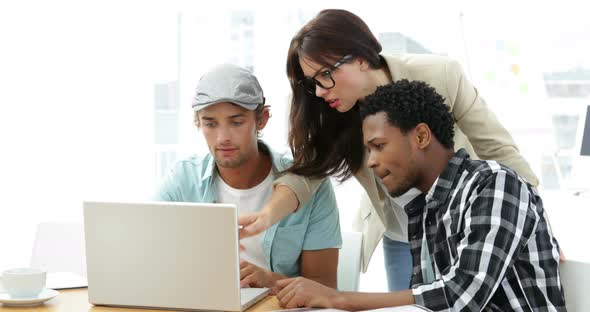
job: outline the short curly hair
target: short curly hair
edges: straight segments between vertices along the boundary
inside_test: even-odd
[[[390,124],[398,128],[404,134],[413,129],[420,123],[425,123],[439,142],[445,147],[450,149],[454,149],[454,118],[447,105],[444,104],[444,98],[432,87],[426,83],[421,81],[410,81],[404,79],[393,83],[378,87],[374,93],[366,97],[363,104],[360,107],[360,113],[363,120],[368,116],[382,112],[386,113]]]

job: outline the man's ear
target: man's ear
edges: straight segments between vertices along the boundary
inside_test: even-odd
[[[432,138],[432,133],[429,127],[424,123],[419,123],[415,128],[414,130],[416,143],[417,143],[418,148],[423,149],[424,149],[430,145]]]
[[[264,129],[268,121],[271,116],[270,111],[268,107],[264,107],[260,117],[257,121],[257,130],[260,131]]]

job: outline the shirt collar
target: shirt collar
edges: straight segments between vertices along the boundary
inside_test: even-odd
[[[211,178],[216,170],[215,171],[216,166],[214,158],[210,153],[208,153],[203,160],[203,165],[204,171],[201,177],[201,181],[204,181]]]
[[[404,209],[408,217],[412,217],[422,212],[426,203],[433,201],[439,202],[443,202],[446,200],[464,160],[470,157],[464,149],[461,149],[456,152],[440,175],[436,179],[427,193],[422,193],[407,204]],[[438,207],[438,205],[434,204],[429,207]]]
[[[439,177],[437,177],[433,184],[426,194],[426,201],[430,201],[432,198],[434,194],[435,190],[435,188],[439,180],[440,175]]]
[[[465,149],[461,148],[453,156],[448,163],[446,167],[443,171],[437,178],[428,192],[426,196],[426,200],[429,201],[433,200],[440,202],[444,202],[452,188],[454,182],[465,159],[469,158],[469,156]]]

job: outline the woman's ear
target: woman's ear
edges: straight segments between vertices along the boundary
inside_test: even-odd
[[[362,71],[366,71],[366,70],[370,69],[370,65],[368,61],[360,57],[356,57],[354,61],[354,62],[358,62],[360,70]]]

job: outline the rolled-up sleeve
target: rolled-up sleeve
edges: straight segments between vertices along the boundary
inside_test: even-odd
[[[323,180],[321,179],[311,179],[301,176],[290,173],[287,173],[274,181],[273,184],[275,187],[281,185],[289,187],[295,194],[299,202],[299,207],[305,206],[311,199],[314,193],[316,192]]]

